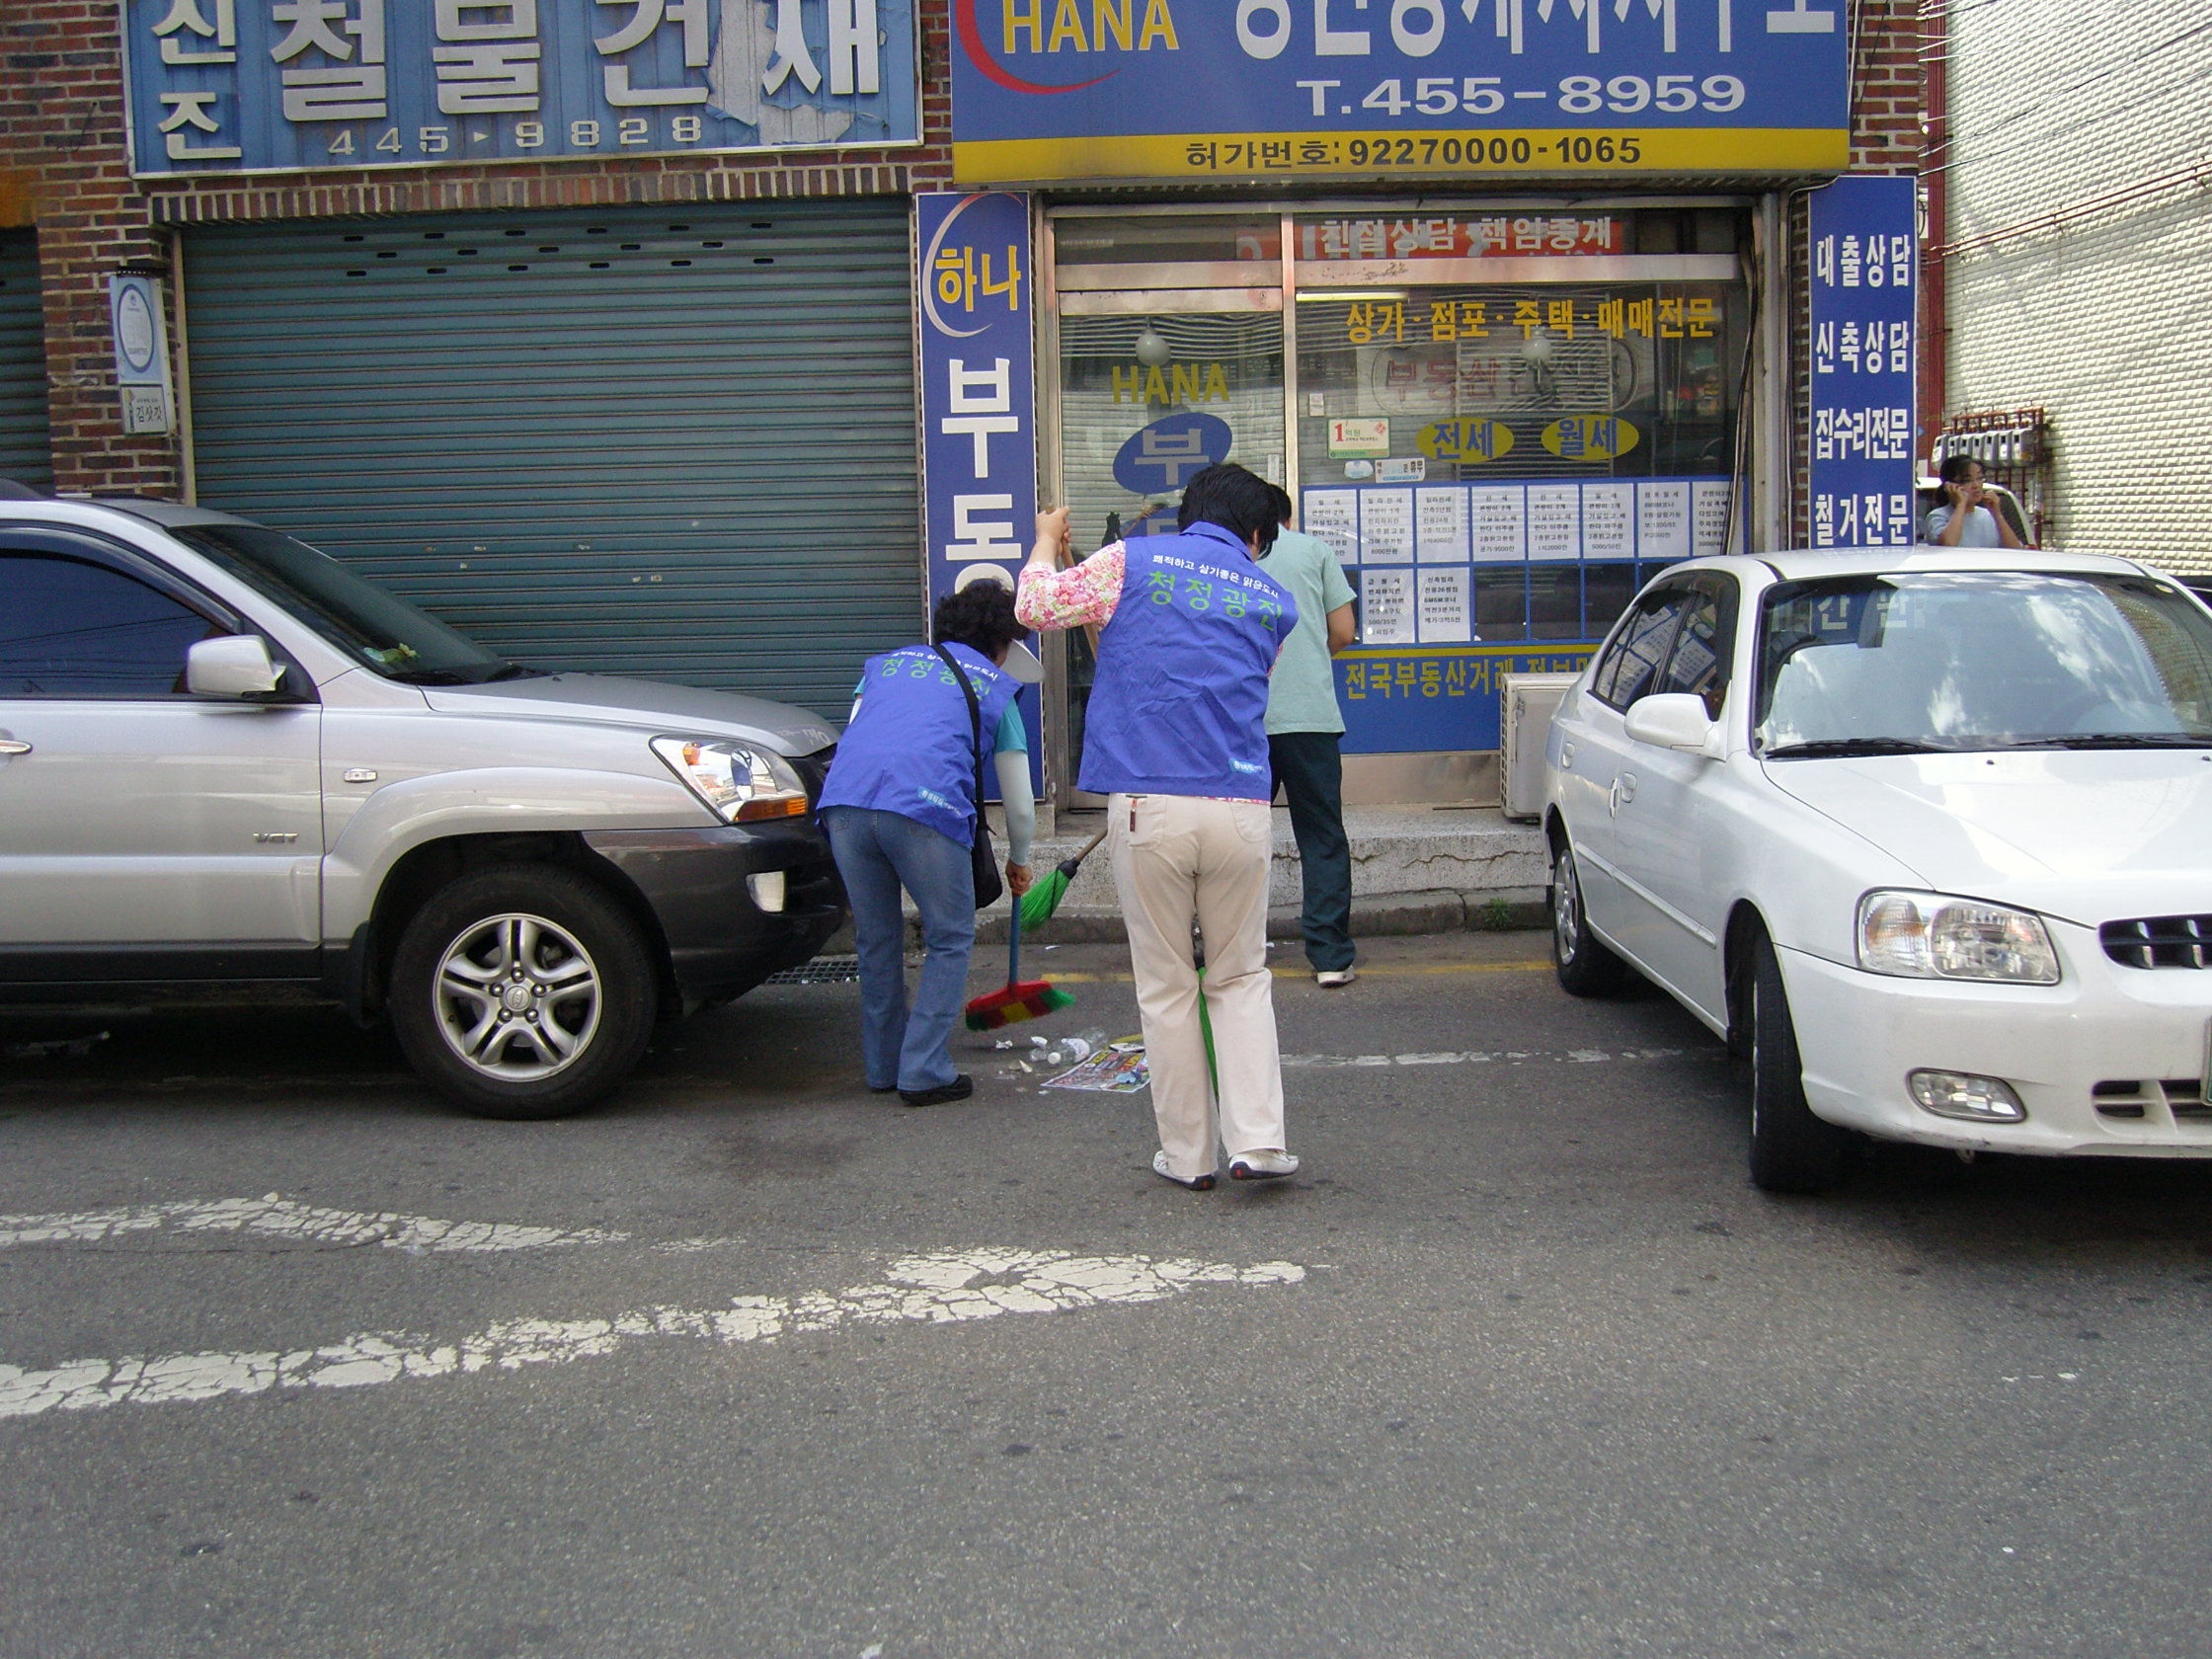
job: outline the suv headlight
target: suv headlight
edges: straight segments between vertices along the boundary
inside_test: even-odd
[[[1891,976],[2042,985],[2056,985],[2061,978],[2058,958],[2043,919],[2032,912],[1971,900],[1927,893],[1876,891],[1862,897],[1857,911],[1857,957],[1860,968]]]
[[[652,742],[654,752],[719,816],[733,824],[804,817],[809,806],[803,782],[785,759],[771,751],[729,741],[663,737]]]

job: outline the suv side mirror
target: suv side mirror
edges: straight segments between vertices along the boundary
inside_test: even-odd
[[[1705,753],[1716,727],[1699,696],[1690,693],[1664,693],[1647,696],[1630,705],[1624,720],[1625,731],[1632,740],[1655,747]]]
[[[266,641],[258,635],[247,634],[202,639],[189,647],[186,669],[186,688],[194,695],[233,698],[267,695],[277,690],[285,669],[273,661]]]

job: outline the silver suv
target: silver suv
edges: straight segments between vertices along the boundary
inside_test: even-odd
[[[419,1074],[468,1111],[509,1119],[565,1116],[602,1097],[638,1060],[657,1021],[731,998],[812,956],[844,919],[843,895],[813,810],[835,735],[811,713],[758,699],[625,679],[540,672],[501,659],[298,540],[236,516],[156,502],[0,499],[0,1003],[65,1006],[164,1000],[331,1000],[363,1021],[385,1016]]]

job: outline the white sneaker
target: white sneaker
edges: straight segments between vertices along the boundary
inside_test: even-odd
[[[1328,970],[1316,971],[1314,977],[1317,986],[1322,988],[1339,988],[1350,985],[1357,979],[1357,968],[1348,967],[1340,970]]]
[[[1234,1155],[1229,1161],[1229,1175],[1232,1180],[1259,1180],[1280,1178],[1295,1174],[1300,1166],[1300,1158],[1284,1150],[1273,1148],[1261,1148]]]
[[[1174,1173],[1169,1163],[1167,1154],[1163,1148],[1155,1151],[1151,1166],[1155,1174],[1193,1191],[1210,1191],[1218,1184],[1216,1174],[1211,1170],[1199,1176],[1186,1178]]]

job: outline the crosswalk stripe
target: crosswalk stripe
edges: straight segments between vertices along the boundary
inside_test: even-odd
[[[252,1395],[277,1388],[351,1388],[577,1361],[604,1355],[643,1338],[679,1338],[733,1345],[774,1341],[787,1334],[827,1332],[847,1324],[909,1322],[937,1324],[1166,1300],[1206,1286],[1259,1287],[1302,1283],[1305,1269],[1280,1260],[1245,1267],[1189,1260],[985,1248],[908,1257],[891,1264],[882,1282],[794,1297],[740,1296],[718,1308],[646,1307],[599,1318],[512,1318],[446,1341],[404,1333],[361,1333],[310,1349],[196,1353],[75,1361],[40,1371],[0,1365],[0,1418]]]

